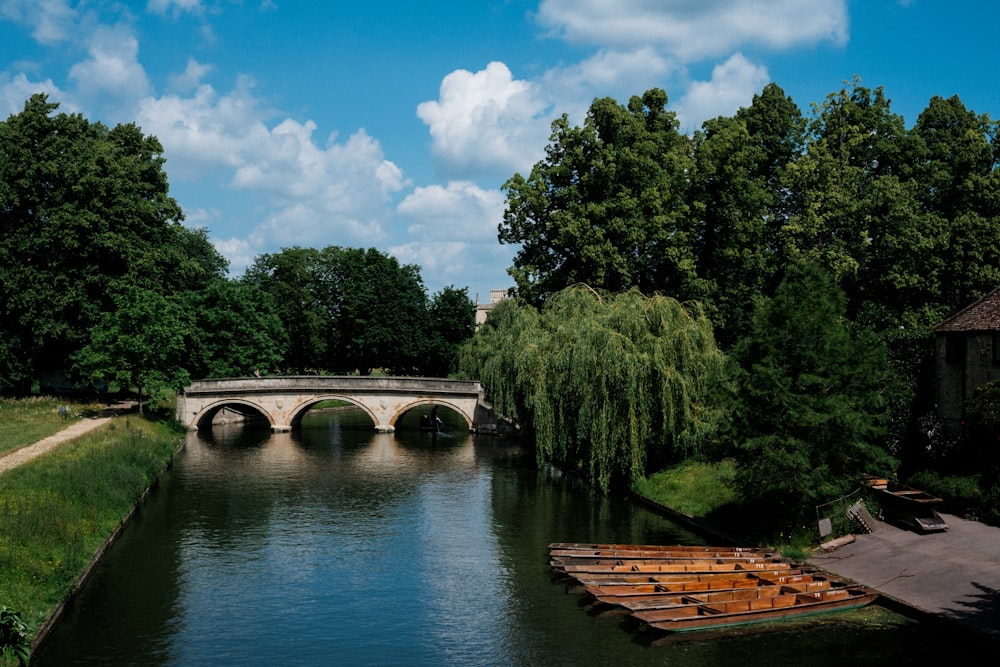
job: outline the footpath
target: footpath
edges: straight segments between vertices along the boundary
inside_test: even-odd
[[[113,417],[101,417],[83,419],[74,423],[62,430],[31,445],[23,447],[0,457],[0,473],[27,462],[48,452],[66,442],[98,428],[108,422]]]
[[[124,401],[108,405],[99,416],[83,419],[75,422],[58,432],[31,445],[0,455],[0,474],[10,469],[34,459],[48,452],[62,444],[103,426],[116,415],[123,414],[132,410],[135,406],[135,401]]]
[[[933,533],[921,534],[879,521],[874,533],[857,535],[853,542],[810,558],[810,563],[826,571],[868,586],[890,599],[933,618],[938,618],[983,635],[995,641],[1000,641],[1000,529],[950,515],[943,515],[949,530]]]

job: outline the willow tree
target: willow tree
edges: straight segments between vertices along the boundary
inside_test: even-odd
[[[715,397],[725,378],[725,360],[715,343],[710,323],[697,304],[684,304],[664,296],[646,297],[636,290],[613,295],[599,293],[587,287],[575,286],[549,296],[541,312],[525,304],[503,303],[461,353],[462,372],[480,378],[496,410],[514,419],[534,438],[539,463],[551,462],[579,470],[604,492],[616,481],[633,482],[650,468],[703,449],[724,413]]]

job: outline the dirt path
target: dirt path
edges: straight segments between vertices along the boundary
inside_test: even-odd
[[[98,428],[102,426],[110,420],[111,416],[100,417],[83,419],[70,425],[66,428],[31,445],[23,447],[0,457],[0,474],[12,468],[27,462],[50,451],[56,447],[66,442]]]

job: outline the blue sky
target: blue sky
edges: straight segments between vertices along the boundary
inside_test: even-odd
[[[552,119],[565,112],[578,125],[595,97],[611,96],[623,102],[653,86],[664,88],[684,130],[695,130],[706,118],[732,114],[770,81],[777,82],[805,113],[856,74],[869,87],[881,86],[910,127],[933,96],[958,96],[972,111],[1000,118],[1000,51],[990,46],[1000,13],[995,3],[965,0],[437,0],[433,2],[264,0],[0,0],[0,118],[20,111],[31,93],[45,92],[65,110],[109,125],[131,121],[163,142],[172,194],[184,209],[188,226],[204,227],[237,276],[258,255],[294,245],[372,247],[419,266],[430,295],[449,285],[468,289],[470,298],[488,299],[489,290],[513,284],[506,272],[517,249],[496,241],[505,201],[500,186],[515,172],[526,174],[544,152]]]

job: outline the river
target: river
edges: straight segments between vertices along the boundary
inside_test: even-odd
[[[32,665],[692,665],[840,665],[863,661],[919,662],[951,656],[943,633],[877,607],[773,631],[654,647],[624,629],[620,618],[590,615],[564,585],[552,579],[545,546],[552,541],[601,541],[626,543],[705,544],[704,538],[620,498],[596,498],[554,470],[538,470],[531,455],[514,441],[466,434],[462,423],[446,422],[448,432],[434,436],[403,425],[393,434],[375,433],[357,410],[308,414],[301,429],[288,434],[234,427],[189,435],[186,446],[138,515],[104,559],[33,660]]]

